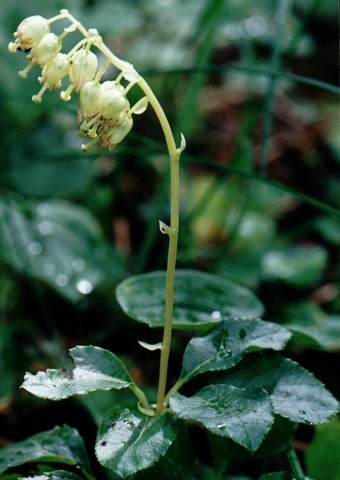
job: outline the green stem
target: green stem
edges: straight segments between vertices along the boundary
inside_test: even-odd
[[[138,399],[141,405],[146,409],[151,410],[152,408],[144,392],[143,391],[137,384],[133,383],[130,387],[130,388],[135,395]]]
[[[159,377],[157,397],[156,413],[161,413],[164,409],[164,402],[167,378],[168,366],[170,352],[172,332],[172,325],[174,294],[175,276],[175,269],[177,253],[179,222],[179,158],[180,154],[176,147],[170,126],[162,108],[157,99],[143,78],[138,83],[148,98],[161,124],[169,151],[170,161],[170,220],[169,239],[165,294],[165,318],[160,363]]]
[[[305,476],[302,469],[299,461],[295,451],[296,450],[292,449],[288,451],[287,456],[288,461],[292,470],[294,476],[296,480],[305,480]]]
[[[118,59],[106,46],[100,38],[94,44],[117,68],[121,69],[124,75],[138,84],[141,89],[145,94],[159,121],[164,134],[169,153],[170,161],[170,227],[166,231],[169,236],[169,243],[167,265],[165,295],[165,316],[163,338],[161,350],[159,378],[157,397],[156,413],[161,413],[164,409],[164,401],[167,378],[168,366],[171,343],[174,294],[175,272],[179,224],[179,161],[180,151],[176,147],[172,131],[167,118],[158,100],[148,84],[134,69],[131,65]]]

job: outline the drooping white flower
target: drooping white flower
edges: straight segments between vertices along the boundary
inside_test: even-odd
[[[28,17],[21,22],[18,27],[17,30],[14,34],[16,38],[15,42],[11,42],[9,45],[9,51],[14,52],[18,49],[24,51],[28,51],[44,37],[50,30],[48,20],[39,15],[38,15]]]
[[[71,57],[70,76],[70,80],[76,91],[79,92],[82,86],[86,83],[94,79],[97,70],[98,62],[97,56],[90,50],[84,49],[80,49],[75,52]]]

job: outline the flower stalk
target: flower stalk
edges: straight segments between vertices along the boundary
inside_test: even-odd
[[[91,139],[80,147],[86,152],[94,145],[99,144],[104,148],[111,150],[124,139],[133,126],[133,115],[142,114],[150,103],[156,115],[163,131],[170,159],[170,226],[160,222],[160,231],[169,236],[165,293],[165,310],[163,339],[160,347],[161,351],[157,403],[154,411],[141,389],[136,386],[133,390],[139,400],[141,411],[145,411],[148,416],[153,413],[162,414],[167,403],[166,390],[168,367],[171,344],[176,262],[179,226],[179,158],[185,146],[184,136],[181,140],[181,145],[177,149],[170,125],[162,107],[149,85],[137,72],[132,65],[114,55],[103,41],[97,30],[93,29],[88,30],[64,8],[59,14],[48,20],[38,15],[26,18],[18,27],[14,35],[16,39],[9,44],[9,52],[20,50],[27,53],[28,66],[19,73],[24,79],[34,66],[38,66],[42,69],[39,81],[42,85],[40,92],[32,97],[33,101],[39,103],[47,90],[60,88],[64,79],[68,77],[70,84],[60,94],[61,100],[68,101],[74,91],[80,95],[80,107],[78,115],[81,133]],[[61,52],[63,38],[77,29],[84,37],[66,54]],[[136,84],[146,96],[131,107],[126,95]],[[99,82],[106,68],[111,65],[115,66],[120,72],[114,81]],[[65,19],[71,23],[59,37],[49,30],[54,22]],[[105,57],[104,63],[99,68],[97,57],[91,48],[96,47]]]

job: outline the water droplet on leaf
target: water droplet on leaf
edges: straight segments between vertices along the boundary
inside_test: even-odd
[[[91,293],[93,289],[93,285],[89,280],[85,279],[81,279],[76,282],[76,289],[81,293],[85,295],[87,295]]]
[[[42,250],[42,246],[37,242],[31,242],[28,246],[28,251],[31,255],[36,256],[40,254]]]
[[[46,220],[40,221],[37,227],[40,234],[41,233],[43,235],[47,235],[51,233],[52,233],[53,227],[52,223]]]
[[[50,214],[51,210],[51,208],[49,204],[47,203],[42,203],[38,205],[37,210],[38,214],[41,216],[48,216]]]
[[[222,315],[220,311],[213,311],[211,315],[212,319],[215,320],[220,320],[222,319]]]
[[[220,430],[222,430],[226,428],[226,424],[224,423],[219,423],[218,425],[217,423],[217,428]]]

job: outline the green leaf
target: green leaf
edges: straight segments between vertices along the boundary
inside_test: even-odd
[[[340,445],[339,441],[340,435],[340,422],[337,418],[327,424],[317,427],[315,436],[309,446],[306,453],[305,460],[309,476],[317,480],[324,478],[328,480],[339,480],[340,466]]]
[[[298,247],[291,247],[280,250],[270,250],[264,255],[262,261],[263,275],[268,280],[281,280],[297,288],[313,285],[320,277],[327,263],[327,253],[325,249],[317,246],[304,247],[300,246]]]
[[[50,472],[49,472],[42,475],[37,475],[26,477],[20,477],[20,480],[82,480],[82,477],[79,476],[69,472],[62,470],[58,470]]]
[[[126,409],[122,411],[111,411],[105,418],[99,430],[96,442],[96,455],[101,464],[110,469],[124,478],[153,465],[164,455],[176,437],[176,431],[173,425],[173,420],[169,414],[159,415],[152,417],[145,416],[139,412]]]
[[[245,317],[260,316],[263,312],[263,306],[252,292],[223,278],[210,274],[192,270],[178,270],[176,274],[174,303],[173,326],[179,329],[206,329],[219,323],[224,317],[237,316]],[[116,290],[117,299],[124,312],[133,319],[147,324],[151,327],[162,327],[164,323],[165,289],[166,273],[159,271],[130,277],[119,284]]]
[[[190,341],[184,353],[181,377],[188,377],[187,381],[194,376],[208,371],[212,371],[228,369],[235,365],[249,352],[259,349],[267,349],[280,350],[284,348],[290,337],[291,333],[286,329],[276,324],[253,318],[247,319],[243,318],[231,318],[223,321],[213,329],[213,331],[204,336],[195,338]]]
[[[291,446],[292,439],[296,430],[296,424],[280,416],[275,416],[273,425],[258,449],[253,453],[249,452],[243,447],[237,444],[230,439],[213,434],[209,432],[208,437],[213,459],[214,466],[217,479],[228,467],[228,465],[236,466],[254,458],[268,458],[288,450]]]
[[[27,439],[0,449],[0,474],[11,468],[23,465],[28,462],[61,463],[71,465],[79,465],[85,472],[89,472],[89,466],[84,444],[82,439],[76,430],[67,426],[63,426],[31,436]]]
[[[64,399],[76,394],[80,395],[99,390],[121,389],[126,388],[134,383],[121,361],[111,352],[101,348],[92,346],[78,346],[70,350],[70,355],[73,359],[75,367],[71,377],[66,369],[49,369],[44,372],[39,372],[35,375],[26,373],[22,388],[39,397],[54,400],[59,400]]]
[[[300,343],[335,351],[340,348],[340,316],[323,312],[317,304],[310,302],[301,302],[286,306],[284,312],[285,326],[293,332],[293,340]]]
[[[267,352],[261,354],[257,357],[246,359],[232,370],[224,375],[222,383],[240,388],[248,388],[260,386],[269,393],[274,413],[289,419],[294,422],[310,424],[321,424],[327,422],[338,411],[338,402],[324,386],[314,375],[306,370],[297,363],[277,354]]]
[[[247,449],[253,452],[259,447],[272,425],[273,419],[271,404],[270,400],[266,392],[259,388],[240,388],[224,385],[211,385],[204,388],[193,396],[188,398],[175,391],[170,400],[170,405],[175,414],[182,419],[199,422],[203,424],[209,431],[217,435],[230,438],[235,442],[243,446]]]
[[[68,300],[77,302],[93,291],[96,286],[106,281],[118,280],[124,275],[122,263],[115,251],[108,246],[97,223],[87,210],[64,201],[35,202],[21,201],[10,199],[0,199],[0,260],[22,275],[42,281]]]
[[[81,157],[81,152],[69,149],[65,155],[51,156],[51,149],[40,152],[42,156],[28,159],[20,164],[16,163],[9,170],[9,181],[12,187],[23,195],[35,197],[51,197],[76,195],[85,191],[89,188],[94,175],[93,159]],[[64,174],[67,170],[67,175]]]
[[[195,465],[196,459],[192,447],[192,443],[187,426],[184,422],[176,422],[177,436],[165,454],[153,467],[141,472],[136,476],[136,480],[148,480],[152,479],[171,480],[193,480],[193,465]]]

